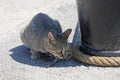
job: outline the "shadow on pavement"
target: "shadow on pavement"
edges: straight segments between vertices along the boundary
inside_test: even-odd
[[[41,56],[41,58],[37,60],[31,60],[30,57],[31,53],[30,52],[29,53],[30,49],[25,47],[24,45],[19,45],[21,46],[18,46],[10,50],[12,53],[10,56],[16,61],[21,63],[29,65],[42,67],[46,68],[47,66],[53,62],[53,59],[51,59],[47,56]],[[61,60],[54,65],[54,67],[70,67],[81,66],[81,64],[84,65],[82,63],[75,61],[71,59],[68,60],[64,61],[66,60]]]

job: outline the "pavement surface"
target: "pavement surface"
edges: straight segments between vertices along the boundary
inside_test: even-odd
[[[61,61],[57,63],[54,67],[51,67],[47,68],[47,65],[51,63],[51,61],[47,61],[46,59],[42,58],[38,60],[35,61],[30,59],[31,52],[30,54],[29,49],[24,46],[21,41],[19,33],[22,27],[24,27],[34,15],[40,12],[46,13],[47,14],[53,18],[58,19],[60,22],[62,26],[63,31],[67,29],[68,28],[72,28],[72,34],[70,35],[69,42],[73,42],[72,41],[74,35],[77,22],[77,14],[75,0],[27,0],[4,0],[0,0],[0,25],[0,80],[119,80],[120,78],[120,68],[118,67],[99,67],[83,64],[85,63],[78,62],[72,59],[65,61]],[[79,38],[77,35],[74,39],[74,40],[78,40]]]

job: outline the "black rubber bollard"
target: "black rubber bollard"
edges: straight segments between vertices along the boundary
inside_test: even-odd
[[[82,44],[80,46],[80,51],[84,52],[83,53],[95,55],[106,56],[120,56],[120,0],[77,0],[78,12],[79,19],[79,23],[81,31],[81,40]]]

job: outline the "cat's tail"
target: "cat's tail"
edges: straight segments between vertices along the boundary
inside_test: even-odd
[[[81,62],[93,65],[100,66],[108,66],[115,67],[120,66],[120,56],[116,57],[118,56],[114,57],[106,57],[98,56],[94,56],[82,53],[83,52],[80,52],[78,47],[71,47],[70,51],[72,52],[73,58]]]

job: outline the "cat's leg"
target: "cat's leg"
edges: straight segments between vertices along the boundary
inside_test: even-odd
[[[47,67],[51,67],[55,65],[58,61],[59,60],[56,56],[55,59],[52,63],[47,66]]]
[[[30,52],[32,53],[31,58],[31,59],[35,60],[39,58],[40,58],[40,53],[32,49],[31,50]]]

